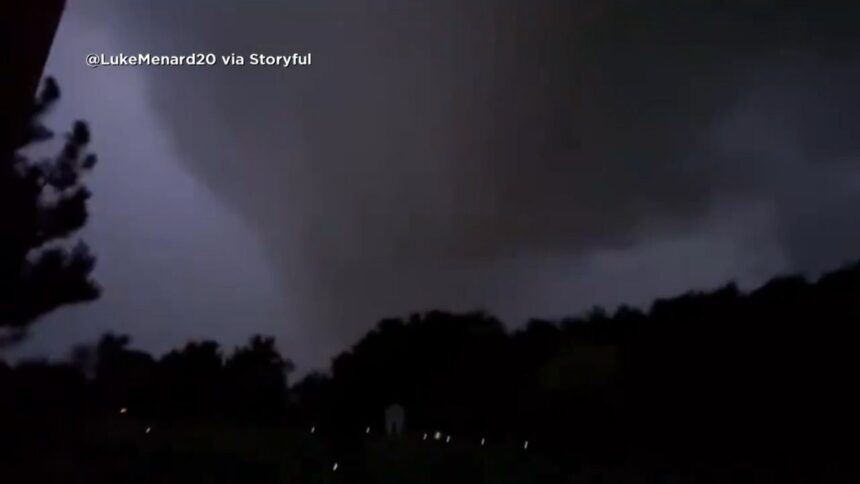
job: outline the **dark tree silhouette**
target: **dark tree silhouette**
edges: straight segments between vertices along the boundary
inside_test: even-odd
[[[156,362],[150,355],[143,352],[129,349],[130,338],[126,335],[105,334],[99,341],[96,348],[96,358],[95,373],[98,396],[102,409],[112,412],[125,407],[134,408],[136,412],[151,416],[155,411],[155,404],[152,400],[157,397],[153,392],[156,374]]]
[[[6,451],[27,458],[21,438],[49,446],[58,435],[88,456],[93,448],[77,434],[97,433],[99,442],[119,439],[133,455],[148,448],[145,468],[150,470],[149,459],[168,465],[176,443],[193,434],[192,455],[207,454],[206,469],[235,454],[253,470],[264,457],[248,455],[241,447],[264,449],[275,462],[292,455],[296,482],[313,482],[312,477],[339,461],[345,482],[422,482],[411,478],[372,480],[380,454],[385,466],[445,456],[425,471],[456,471],[465,482],[482,482],[465,471],[476,462],[500,467],[500,474],[523,476],[510,482],[571,482],[560,478],[593,469],[626,469],[636,475],[660,476],[666,469],[699,476],[688,482],[749,482],[759,471],[770,473],[762,482],[835,482],[831,477],[856,468],[853,446],[845,445],[858,431],[856,324],[860,317],[860,264],[854,264],[811,281],[799,276],[779,277],[746,294],[732,284],[709,292],[694,292],[656,301],[647,309],[593,310],[581,316],[554,321],[533,320],[519,330],[507,331],[500,321],[482,312],[455,314],[439,311],[383,320],[351,348],[335,358],[329,375],[314,373],[289,388],[287,378],[293,365],[278,353],[273,339],[257,336],[225,358],[216,342],[193,342],[158,359],[129,347],[129,337],[106,334],[95,347],[94,378],[84,378],[94,359],[90,350],[74,351],[72,364],[31,363],[0,367],[0,460]],[[396,401],[406,407],[406,435],[393,441],[382,437],[383,409]],[[543,481],[526,469],[534,455],[555,479]],[[424,442],[420,435],[437,431],[454,436],[456,444]],[[167,436],[161,444],[143,431],[152,424]],[[94,469],[114,460],[113,448],[103,451]],[[216,451],[209,439],[219,432],[228,445]],[[435,478],[423,482],[464,482]],[[175,461],[188,466],[184,454]],[[524,453],[523,440],[532,443]]]
[[[247,346],[237,348],[225,364],[225,377],[229,391],[226,397],[232,413],[248,416],[254,416],[265,419],[282,414],[287,402],[287,377],[295,368],[291,361],[282,357],[276,349],[274,338],[257,335],[252,337]]]
[[[180,416],[205,415],[213,415],[213,403],[219,401],[222,397],[220,385],[223,377],[223,360],[218,343],[209,341],[199,343],[193,342],[187,344],[183,350],[175,350],[169,353],[162,358],[159,365],[159,380],[163,386],[161,390],[166,394],[172,395],[172,412]]]
[[[57,244],[82,227],[87,219],[87,202],[91,195],[82,182],[82,176],[96,164],[96,156],[85,151],[91,136],[85,122],[76,121],[67,135],[60,153],[54,157],[34,160],[20,151],[51,138],[54,134],[42,124],[42,118],[59,99],[60,93],[55,80],[48,78],[33,104],[29,124],[10,152],[0,153],[0,261],[0,328],[3,332],[0,341],[15,341],[25,336],[27,327],[40,316],[63,305],[95,299],[99,294],[99,288],[90,276],[95,260],[85,243],[79,242],[70,249]]]

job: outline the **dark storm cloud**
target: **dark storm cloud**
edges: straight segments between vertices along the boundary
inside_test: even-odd
[[[264,239],[294,310],[288,317],[316,328],[327,352],[353,339],[379,316],[435,306],[503,305],[539,286],[524,267],[550,256],[583,259],[602,251],[633,250],[653,240],[685,235],[716,215],[767,205],[775,235],[790,257],[791,269],[817,270],[859,255],[860,232],[851,217],[858,200],[858,65],[857,8],[817,2],[815,6],[786,7],[787,2],[576,2],[530,1],[354,2],[249,2],[158,1],[84,4],[91,21],[111,26],[116,41],[106,52],[281,54],[313,52],[313,66],[287,69],[250,67],[144,68],[150,96],[187,168],[250,221]],[[520,313],[537,300],[521,300]]]

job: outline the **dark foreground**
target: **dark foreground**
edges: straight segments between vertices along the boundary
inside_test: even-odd
[[[169,425],[118,416],[94,422],[6,421],[2,435],[2,483],[238,483],[324,483],[347,482],[390,483],[665,483],[851,482],[845,469],[837,465],[805,466],[799,461],[765,465],[751,461],[720,464],[713,458],[691,459],[682,464],[654,456],[647,456],[647,451],[612,462],[599,462],[576,455],[561,455],[531,440],[526,450],[523,442],[488,442],[482,447],[478,441],[455,438],[449,443],[419,434],[393,438],[371,435],[337,442],[319,432],[312,434],[284,428],[185,423]]]
[[[547,483],[583,482],[626,483],[860,482],[850,471],[857,468],[856,436],[860,434],[857,345],[860,316],[860,262],[809,281],[799,276],[778,278],[746,294],[733,285],[657,301],[646,311],[622,306],[612,313],[596,309],[585,316],[555,321],[532,320],[522,329],[510,331],[498,320],[482,312],[455,314],[437,311],[382,321],[353,347],[334,358],[329,374],[312,374],[290,386],[291,363],[278,352],[273,338],[258,336],[226,355],[215,341],[191,342],[158,358],[130,347],[128,337],[107,334],[95,345],[74,350],[69,362],[0,364],[0,484],[23,482],[170,482]],[[380,436],[386,408],[395,403],[404,407],[410,435],[397,440]],[[450,444],[422,437],[437,430],[454,435]]]

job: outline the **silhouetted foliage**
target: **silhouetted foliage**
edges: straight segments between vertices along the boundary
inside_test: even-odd
[[[436,312],[383,321],[349,351],[335,358],[330,381],[318,378],[296,388],[298,404],[329,411],[329,424],[349,429],[378,425],[383,406],[397,400],[409,410],[408,426],[415,432],[432,432],[437,429],[474,440],[480,437],[532,439],[561,454],[600,460],[624,459],[646,454],[716,465],[720,460],[786,462],[808,461],[818,455],[836,457],[836,434],[848,439],[857,428],[856,397],[849,383],[856,374],[855,326],[860,319],[860,264],[825,275],[813,284],[800,277],[777,278],[747,295],[732,284],[711,292],[691,292],[676,298],[656,301],[646,313],[624,305],[612,314],[598,307],[584,316],[555,322],[535,320],[508,335],[499,322],[482,313],[458,315]],[[319,405],[320,395],[334,395],[334,401],[349,402],[347,408]]]
[[[94,377],[91,386],[102,411],[111,415],[123,409],[143,419],[178,420],[237,419],[247,421],[270,421],[284,417],[287,403],[287,376],[293,369],[293,362],[282,357],[276,349],[274,339],[255,335],[246,346],[239,347],[225,360],[218,343],[212,341],[190,342],[182,349],[169,352],[158,360],[144,352],[129,348],[130,338],[124,335],[105,334],[94,348],[76,347],[70,367],[82,373],[80,359],[90,361],[90,353],[94,353]]]
[[[852,464],[853,454],[841,443],[856,433],[858,399],[852,386],[857,368],[854,327],[860,318],[860,268],[858,264],[827,274],[812,283],[800,277],[779,277],[746,295],[733,286],[656,301],[647,312],[624,306],[611,313],[598,308],[582,316],[555,321],[535,320],[511,333],[498,320],[482,312],[455,314],[437,311],[383,320],[354,346],[334,359],[330,374],[312,373],[291,387],[287,385],[292,363],[278,353],[273,339],[257,336],[227,355],[212,341],[193,342],[158,359],[130,348],[127,336],[105,335],[94,348],[77,347],[71,364],[28,363],[11,366],[0,364],[0,389],[8,398],[0,399],[0,417],[31,432],[62,416],[64,422],[109,420],[108,428],[128,428],[143,436],[143,429],[203,425],[196,430],[234,425],[305,436],[305,445],[295,450],[297,476],[305,466],[318,469],[336,459],[353,473],[344,479],[362,482],[373,473],[395,471],[393,460],[376,470],[373,459],[408,451],[415,464],[421,459],[414,452],[426,452],[427,472],[443,475],[431,452],[416,436],[441,430],[459,443],[445,457],[458,462],[462,472],[485,473],[464,455],[485,437],[501,455],[528,439],[542,461],[528,464],[567,473],[581,473],[596,466],[634,469],[654,475],[668,468],[704,473],[752,466],[795,477]],[[381,438],[384,408],[395,401],[407,409],[407,441],[389,448]],[[524,461],[498,457],[498,475],[524,475]]]
[[[218,344],[210,341],[188,343],[183,350],[170,352],[161,359],[159,366],[159,392],[164,395],[170,395],[170,400],[162,404],[163,415],[175,417],[210,417],[218,415],[218,402],[222,402],[225,396],[222,387],[225,378],[222,354]]]
[[[67,135],[59,155],[33,160],[20,150],[53,138],[53,133],[42,124],[42,118],[59,99],[60,93],[55,81],[48,77],[32,106],[30,124],[11,151],[0,154],[0,274],[0,342],[17,341],[25,335],[27,327],[40,316],[63,305],[96,299],[100,290],[90,277],[95,261],[86,245],[80,241],[70,249],[56,244],[82,227],[87,219],[87,202],[91,195],[82,182],[82,176],[96,165],[96,155],[85,152],[91,135],[85,122],[76,121]]]
[[[286,403],[287,389],[287,375],[295,369],[293,363],[282,358],[275,347],[275,339],[257,335],[252,338],[247,346],[236,349],[225,365],[225,378],[231,391],[225,397],[233,413],[256,416],[263,419],[275,417],[282,413]]]

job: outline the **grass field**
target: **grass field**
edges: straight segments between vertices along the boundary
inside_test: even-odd
[[[631,465],[591,467],[585,465],[574,456],[553,456],[543,452],[538,442],[530,442],[529,449],[523,449],[521,442],[489,442],[483,447],[476,441],[455,438],[449,443],[415,435],[393,438],[371,435],[357,437],[349,447],[337,446],[322,431],[312,434],[283,428],[185,423],[180,427],[128,418],[112,418],[90,423],[36,422],[17,422],[2,433],[2,472],[0,482],[20,483],[238,483],[443,483],[576,483],[781,482],[772,476],[751,467],[720,470],[687,470],[659,471],[657,467],[633,469]]]

